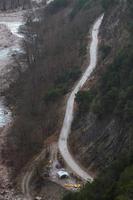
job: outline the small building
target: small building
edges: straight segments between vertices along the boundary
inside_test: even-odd
[[[69,176],[68,172],[61,170],[57,172],[58,177],[61,179],[68,178]]]

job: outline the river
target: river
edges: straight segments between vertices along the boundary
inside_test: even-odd
[[[11,111],[9,109],[5,104],[4,97],[0,97],[0,127],[2,127],[9,123],[11,121],[12,117]],[[14,22],[8,21],[7,22],[7,17],[5,21],[0,21],[0,24],[6,25],[6,27],[10,30],[11,34],[15,35],[19,39],[23,37],[19,32],[19,28],[22,24],[22,21],[18,22],[12,21]],[[14,44],[10,47],[4,48],[0,50],[0,61],[2,61],[2,63],[7,60],[11,61],[10,60],[10,57],[13,51],[19,51],[19,46],[15,44]]]

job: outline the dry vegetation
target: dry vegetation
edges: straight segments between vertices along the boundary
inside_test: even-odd
[[[12,84],[10,88],[6,93],[7,94],[8,103],[13,106],[14,122],[11,133],[9,134],[7,144],[8,150],[3,151],[3,158],[9,160],[7,165],[10,165],[14,171],[15,175],[30,158],[42,148],[45,139],[56,132],[59,134],[60,117],[60,111],[64,96],[69,92],[74,83],[80,76],[82,69],[81,67],[86,55],[86,47],[88,42],[87,37],[89,29],[94,21],[98,16],[101,11],[98,1],[87,1],[87,3],[77,7],[77,1],[64,0],[66,1],[57,0],[49,6],[45,11],[41,8],[39,19],[38,21],[33,20],[33,15],[27,14],[26,21],[26,27],[23,31],[25,34],[25,40],[23,43],[23,47],[25,51],[25,55],[23,59],[28,68],[24,73],[20,72],[20,76],[15,84]]]
[[[22,7],[24,9],[28,7],[30,7],[30,0],[1,0],[0,3],[0,10],[5,11],[10,9],[14,9],[20,7]]]

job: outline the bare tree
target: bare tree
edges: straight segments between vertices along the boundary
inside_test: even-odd
[[[24,9],[28,7],[30,7],[31,3],[30,4],[30,0],[0,0],[0,10],[3,10],[14,9],[18,7],[22,7]]]

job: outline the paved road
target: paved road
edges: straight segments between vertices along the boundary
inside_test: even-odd
[[[69,151],[68,146],[68,138],[71,130],[71,126],[73,119],[74,104],[75,96],[77,93],[82,87],[90,76],[92,72],[96,66],[97,62],[97,58],[98,42],[98,35],[101,23],[102,23],[103,16],[104,15],[100,16],[93,26],[92,33],[92,40],[90,48],[90,63],[80,80],[70,95],[70,97],[68,98],[65,116],[59,139],[59,144],[58,142],[60,152],[67,165],[71,168],[71,170],[75,173],[83,180],[92,182],[93,180],[93,178],[80,167],[76,162]]]

